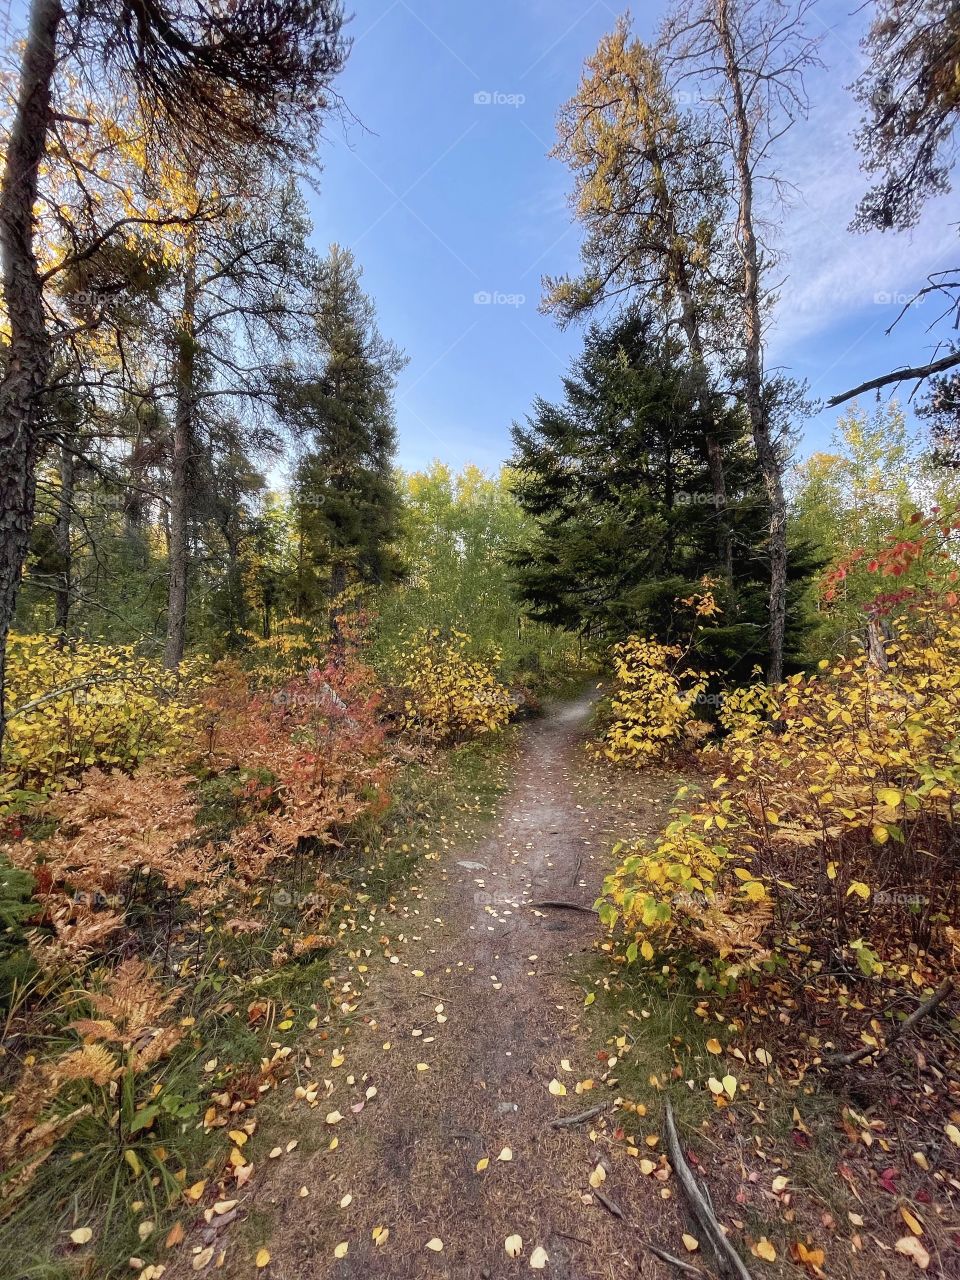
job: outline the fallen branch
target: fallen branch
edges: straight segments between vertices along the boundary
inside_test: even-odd
[[[953,978],[947,977],[929,998],[923,1002],[900,1024],[895,1028],[883,1046],[865,1046],[847,1053],[829,1056],[823,1059],[823,1064],[828,1067],[842,1067],[852,1065],[870,1056],[880,1057],[885,1054],[924,1017],[936,1009],[954,990]]]
[[[527,903],[527,906],[533,908],[546,908],[567,909],[597,915],[595,908],[572,902],[563,900],[544,900]]]
[[[701,1228],[708,1238],[716,1254],[721,1273],[736,1280],[751,1280],[750,1273],[724,1232],[684,1156],[678,1136],[671,1104],[668,1099],[665,1103],[665,1125],[668,1153],[675,1174],[685,1194],[693,1214]]]
[[[601,1103],[572,1116],[562,1117],[550,1121],[547,1127],[554,1128],[560,1128],[575,1125],[597,1116],[609,1108],[610,1103]]]

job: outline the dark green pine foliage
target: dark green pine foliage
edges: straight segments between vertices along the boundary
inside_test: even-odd
[[[518,590],[535,618],[612,643],[635,631],[656,636],[664,641],[686,643],[692,628],[691,614],[676,603],[697,591],[704,575],[716,579],[715,593],[724,612],[699,635],[698,661],[725,675],[747,677],[753,665],[766,663],[768,564],[765,553],[768,511],[744,415],[718,401],[709,410],[724,447],[729,516],[735,542],[734,582],[724,582],[719,525],[704,445],[705,421],[697,396],[697,383],[677,344],[658,332],[649,314],[635,308],[607,327],[593,326],[586,335],[584,352],[564,382],[564,401],[557,405],[539,399],[525,425],[514,426],[516,494],[523,509],[536,520],[540,532],[532,544],[511,554]]]
[[[361,272],[349,250],[334,245],[319,269],[316,290],[316,325],[320,354],[319,367],[307,378],[300,371],[280,378],[278,399],[281,415],[299,438],[301,451],[292,486],[298,556],[298,606],[307,612],[317,612],[353,581],[390,584],[403,572],[394,548],[398,532],[400,501],[392,471],[396,440],[393,401],[396,377],[407,361],[400,351],[378,331],[374,306],[360,286]]]

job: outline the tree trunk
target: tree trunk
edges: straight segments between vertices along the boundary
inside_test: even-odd
[[[195,265],[190,260],[186,269],[184,284],[183,307],[177,339],[176,400],[170,467],[168,560],[169,564],[168,611],[164,666],[173,671],[179,666],[185,651],[188,592],[188,573],[189,467],[193,449],[196,348],[195,316],[196,288]]]
[[[343,608],[341,597],[347,586],[347,564],[342,558],[335,559],[331,569],[330,586],[329,624],[333,646],[339,650],[343,643],[342,629],[340,624]]]
[[[696,379],[697,399],[705,421],[704,441],[716,513],[721,532],[721,551],[725,578],[732,588],[733,574],[733,542],[727,514],[727,498],[722,447],[711,427],[713,417],[710,380],[703,346],[699,317],[690,288],[689,263],[677,228],[674,197],[671,191],[658,147],[658,141],[647,114],[640,111],[637,102],[637,115],[644,120],[644,141],[650,154],[659,212],[665,226],[666,261],[665,269],[679,300],[681,327],[686,338]]]
[[[740,66],[737,60],[731,29],[728,0],[717,0],[717,25],[726,76],[732,98],[733,154],[739,197],[737,239],[743,265],[742,315],[744,332],[744,393],[759,464],[762,472],[771,514],[770,522],[769,681],[774,684],[782,678],[786,615],[787,546],[787,515],[780,458],[770,428],[763,397],[762,342],[758,249],[753,218],[753,177],[751,161],[752,127],[745,104]]]
[[[55,595],[55,629],[59,634],[61,645],[65,642],[69,625],[69,618],[72,601],[72,516],[74,497],[75,460],[73,450],[68,444],[61,447],[59,467],[60,484],[55,539],[59,572]]]
[[[722,446],[714,431],[709,426],[705,429],[704,440],[715,507],[721,535],[721,551],[726,581],[733,587],[733,540],[728,517],[725,473]],[[685,271],[681,278],[681,322],[688,344],[697,381],[697,398],[704,417],[712,423],[711,389],[699,326],[691,297],[685,286]]]
[[[0,389],[0,750],[5,726],[5,652],[28,548],[34,512],[37,461],[43,413],[42,397],[51,364],[51,349],[44,316],[42,284],[34,250],[33,212],[38,190],[38,173],[45,151],[58,30],[64,14],[58,0],[32,0],[28,35],[22,57],[18,97],[10,126],[0,198],[0,258],[2,262],[3,296],[9,327],[9,341]]]

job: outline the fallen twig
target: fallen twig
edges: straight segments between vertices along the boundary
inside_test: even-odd
[[[607,1110],[611,1103],[602,1103],[570,1116],[556,1118],[549,1122],[548,1127],[559,1128],[570,1126],[583,1122],[596,1116]]]
[[[532,902],[525,904],[529,907],[534,908],[546,908],[567,909],[596,915],[597,913],[594,907],[563,900],[545,900]]]
[[[881,1057],[923,1018],[937,1008],[954,990],[953,978],[947,977],[929,998],[923,1002],[900,1024],[893,1030],[883,1046],[864,1046],[851,1052],[825,1057],[822,1063],[828,1067],[840,1067],[852,1065],[870,1056]]]
[[[668,1152],[675,1174],[685,1194],[693,1214],[712,1245],[722,1274],[739,1280],[751,1280],[750,1273],[720,1225],[703,1191],[688,1164],[681,1148],[671,1105],[668,1099],[665,1103],[665,1124]]]
[[[608,1210],[611,1214],[621,1220],[624,1220],[625,1216],[619,1206],[599,1189],[594,1189],[593,1193],[602,1206]]]
[[[687,1262],[646,1241],[644,1246],[659,1259],[685,1273],[697,1276],[703,1276],[703,1272],[698,1268]]]

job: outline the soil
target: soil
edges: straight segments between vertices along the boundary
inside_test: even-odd
[[[612,839],[661,828],[674,785],[671,779],[647,777],[630,787],[598,788],[580,739],[591,704],[585,699],[556,707],[526,728],[513,781],[494,831],[481,843],[443,855],[397,912],[396,963],[372,960],[362,1004],[367,1016],[338,1047],[316,1043],[307,1070],[334,1086],[316,1109],[290,1097],[282,1128],[298,1140],[294,1152],[260,1164],[241,1209],[264,1224],[256,1240],[229,1242],[222,1275],[253,1275],[256,1246],[269,1248],[269,1276],[281,1280],[410,1280],[421,1277],[475,1280],[530,1274],[530,1258],[539,1246],[549,1255],[544,1274],[560,1280],[593,1280],[620,1275],[670,1275],[642,1246],[646,1229],[662,1241],[676,1209],[621,1153],[603,1115],[559,1129],[550,1124],[615,1098],[582,1021],[587,969],[598,932],[592,912],[532,905],[549,901],[591,906],[608,869]],[[588,1180],[599,1162],[608,1172],[601,1192],[625,1218],[604,1207]],[[515,1234],[523,1238],[520,1257],[508,1257],[504,1241]],[[577,1095],[576,1082],[594,1077],[597,1087]],[[376,1226],[390,1233],[379,1247],[371,1236]],[[566,1095],[549,1092],[552,1079],[565,1084]],[[331,1126],[325,1118],[335,1108],[345,1117]],[[341,1259],[333,1251],[344,1241],[349,1249]],[[443,1241],[442,1252],[426,1247],[435,1238]]]

